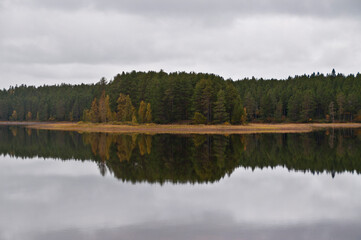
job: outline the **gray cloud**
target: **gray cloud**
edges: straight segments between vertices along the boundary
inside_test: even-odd
[[[145,15],[158,15],[165,16],[169,15],[198,16],[204,17],[205,16],[213,17],[215,15],[222,15],[229,14],[234,15],[243,14],[247,15],[254,14],[279,14],[308,15],[328,17],[340,16],[344,15],[351,16],[359,16],[361,13],[361,2],[356,0],[322,0],[318,1],[308,0],[301,1],[297,0],[255,0],[251,1],[245,0],[226,0],[222,1],[214,0],[197,0],[187,1],[165,0],[144,1],[136,0],[92,0],[88,1],[82,0],[78,1],[64,0],[31,0],[26,3],[30,6],[45,8],[69,10],[94,9]],[[19,3],[23,1],[15,1]]]
[[[89,240],[102,239],[112,240],[121,239],[130,239],[139,240],[143,239],[154,240],[162,240],[171,239],[176,240],[191,239],[200,239],[215,240],[219,239],[236,240],[242,239],[253,240],[261,239],[268,240],[287,240],[291,239],[296,240],[312,239],[327,240],[336,240],[340,239],[351,240],[358,240],[361,234],[361,230],[357,224],[351,223],[339,222],[319,223],[310,225],[280,226],[275,226],[271,227],[267,226],[241,225],[236,224],[231,221],[221,218],[222,223],[218,223],[207,220],[201,223],[195,223],[187,225],[180,225],[174,226],[170,224],[161,223],[145,224],[132,226],[85,231],[74,229],[69,229],[61,231],[47,232],[35,235],[27,235],[27,239],[41,240],[50,239],[56,240],[67,239],[76,239],[80,240],[85,239]]]
[[[291,75],[318,72],[330,72],[332,68],[345,73],[358,73],[361,62],[361,24],[360,20],[361,2],[348,0],[300,1],[263,0],[253,1],[218,1],[214,0],[176,1],[157,0],[140,2],[127,0],[119,1],[82,1],[2,0],[0,6],[0,88],[22,83],[31,84],[96,82],[103,76],[110,78],[120,71],[149,70],[212,72],[228,78],[238,79],[244,77],[285,78]]]

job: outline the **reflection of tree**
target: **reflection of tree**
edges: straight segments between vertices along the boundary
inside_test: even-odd
[[[108,160],[109,160],[110,154],[110,148],[114,140],[113,136],[110,135],[110,136],[103,133],[101,133],[99,139],[99,141],[98,145],[99,145],[98,149],[98,153],[101,158],[103,161]]]
[[[330,129],[332,130],[327,130],[326,132],[326,136],[327,134],[329,137],[328,142],[331,149],[335,148],[334,147],[335,138],[335,134],[334,129]]]
[[[112,135],[108,135],[105,133],[86,133],[83,138],[85,143],[90,145],[91,147],[92,152],[95,156],[99,156],[102,161],[104,161],[109,160],[110,156],[110,148],[114,140],[113,136]]]
[[[211,159],[211,139],[209,135],[207,135],[205,141],[200,145],[196,148],[195,157],[193,160],[194,167],[195,171],[200,178],[205,180],[210,179],[212,178],[213,174],[212,170],[212,165],[213,163]]]
[[[105,163],[103,162],[98,162],[98,167],[101,175],[104,176],[105,176],[106,172],[107,172],[107,168]]]
[[[132,153],[136,145],[136,138],[133,137],[128,135],[118,135],[116,139],[117,155],[120,162],[124,161],[125,160],[129,161],[131,159]]]
[[[147,135],[146,134],[145,139],[147,150],[147,154],[151,154],[152,142],[152,137],[151,135]]]
[[[146,148],[146,142],[145,137],[146,136],[142,135],[140,137],[139,135],[138,143],[139,151],[142,157],[143,156],[146,154],[147,151]]]
[[[32,129],[28,128],[27,127],[26,131],[29,137],[30,135],[31,137],[32,131]]]
[[[247,149],[245,143],[245,136],[243,135],[231,135],[230,140],[230,142],[229,140],[231,146],[230,147],[233,154],[234,159],[240,160],[238,159],[240,159],[243,152]]]
[[[12,134],[15,138],[17,135],[18,128],[16,127],[10,127],[10,129],[12,133]]]
[[[338,142],[336,150],[337,154],[339,157],[343,157],[345,153],[344,149],[343,138],[343,137],[340,133],[338,137]]]
[[[100,157],[101,161],[106,161],[110,159],[111,149],[112,146],[115,146],[116,150],[116,154],[120,162],[125,160],[130,161],[133,151],[138,144],[139,151],[142,156],[148,153],[149,155],[151,152],[151,136],[139,135],[136,134],[132,135],[119,135],[100,133],[88,133],[84,135],[84,142],[91,146],[92,153],[96,156]]]
[[[214,182],[231,173],[239,166],[247,168],[258,168],[282,166],[290,170],[303,171],[309,171],[313,173],[327,172],[333,175],[339,173],[347,171],[361,173],[361,163],[359,159],[361,155],[361,130],[338,130],[326,132],[316,132],[305,134],[257,134],[224,136],[218,135],[195,135],[191,136],[163,135],[144,135],[140,134],[126,135],[120,135],[100,133],[91,133],[81,134],[74,132],[45,131],[41,130],[29,134],[25,128],[17,127],[0,127],[0,154],[7,154],[18,157],[42,157],[47,158],[89,160],[96,162],[102,175],[109,171],[115,177],[124,181],[160,183],[168,181],[179,183],[190,182]],[[330,145],[330,138],[334,138],[334,143]]]
[[[213,148],[214,154],[217,160],[217,164],[219,168],[223,169],[225,165],[226,155],[226,151],[228,144],[229,146],[229,142],[228,138],[221,135],[216,135],[218,136],[214,136],[213,140],[214,146]]]
[[[202,145],[207,139],[207,135],[197,135],[193,136],[193,141],[195,146],[198,147]]]

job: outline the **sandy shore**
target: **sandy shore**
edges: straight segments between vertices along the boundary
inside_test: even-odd
[[[337,123],[321,124],[317,123],[301,124],[292,123],[284,124],[249,124],[244,126],[234,125],[178,125],[174,124],[168,125],[146,124],[142,124],[134,126],[126,125],[96,124],[88,123],[36,123],[32,124],[26,124],[28,128],[36,129],[55,130],[66,131],[89,132],[122,133],[136,133],[159,134],[235,134],[268,133],[295,133],[310,132],[318,129],[333,128],[361,128],[361,123]]]

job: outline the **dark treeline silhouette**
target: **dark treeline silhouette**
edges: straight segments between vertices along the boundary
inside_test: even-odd
[[[317,74],[298,76],[284,80],[243,79],[238,81],[226,80],[219,76],[211,74],[178,72],[174,73],[156,72],[134,72],[118,74],[109,82],[103,78],[98,83],[89,85],[65,85],[35,87],[22,85],[0,91],[0,120],[35,121],[80,121],[105,122],[122,121],[168,123],[219,123],[228,122],[234,124],[240,124],[246,122],[308,122],[361,121],[361,74],[345,76],[334,71],[327,75]]]
[[[327,172],[333,176],[338,173],[351,172],[361,173],[361,162],[359,158],[361,154],[361,131],[349,129],[339,130],[331,130],[301,134],[257,134],[224,136],[220,135],[145,135],[141,134],[123,135],[100,133],[91,133],[81,134],[74,132],[67,132],[32,130],[20,127],[0,127],[0,154],[23,158],[30,158],[37,157],[70,160],[92,161],[96,162],[102,175],[108,172],[118,179],[124,181],[158,183],[170,182],[177,183],[201,183],[218,181],[226,175],[230,175],[237,167],[252,168],[250,169],[282,166],[290,170],[315,173],[313,174]]]

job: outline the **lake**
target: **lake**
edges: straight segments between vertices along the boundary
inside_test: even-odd
[[[84,133],[38,130],[32,130],[19,126],[0,126],[0,240],[85,239],[145,239],[149,240],[178,239],[278,239],[361,239],[361,129],[352,129],[318,131],[310,133],[292,134],[203,135],[164,135]]]

